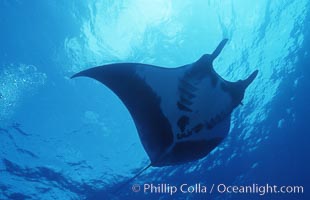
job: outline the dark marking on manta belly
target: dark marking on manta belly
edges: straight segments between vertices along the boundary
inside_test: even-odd
[[[177,134],[177,138],[178,140],[192,136],[193,134],[197,134],[198,133],[203,129],[204,125],[201,123],[198,124],[194,126],[194,127],[187,131],[182,130],[180,131],[182,132]]]
[[[219,114],[212,118],[207,122],[206,121],[205,126],[203,123],[199,123],[192,128],[186,131],[185,130],[188,123],[189,118],[186,116],[182,116],[178,121],[178,125],[181,131],[182,132],[177,134],[177,138],[178,140],[190,137],[191,136],[198,133],[205,127],[209,130],[213,129],[216,125],[223,121],[231,112],[232,111],[226,110],[228,111],[223,111]]]
[[[189,99],[193,99],[196,95],[184,88],[180,87],[179,86],[179,90],[182,95],[183,96]]]
[[[189,80],[189,76],[188,78],[186,73],[184,76],[180,81],[180,83],[179,88],[183,88],[188,91],[197,91],[198,89],[197,87],[187,80]]]
[[[194,127],[193,130],[193,131],[197,133],[201,131],[203,129],[203,125],[204,124],[200,123]]]
[[[208,125],[206,126],[208,130],[210,130],[215,127],[215,126],[226,118],[226,116],[227,116],[233,111],[226,110],[228,111],[223,111],[219,114],[212,118],[206,123]]]
[[[191,108],[190,107],[193,103],[193,101],[196,96],[195,92],[199,89],[194,85],[196,84],[191,82],[190,77],[188,77],[188,73],[184,73],[186,74],[179,80],[178,90],[180,94],[179,99],[179,100],[177,103],[178,108],[183,111],[192,112]]]
[[[198,62],[193,65],[193,67],[186,71],[183,76],[179,81],[178,89],[180,94],[179,99],[177,103],[178,108],[183,111],[193,111],[190,107],[193,103],[194,100],[197,95],[196,93],[198,89],[198,84],[200,84],[202,80],[208,77],[211,79],[211,85],[215,88],[217,84],[218,80],[218,78],[215,72],[212,67],[200,67],[205,65],[208,61],[209,57],[207,56],[203,56]]]
[[[185,132],[184,131],[186,127],[189,123],[189,117],[185,116],[181,116],[183,117],[180,117],[177,123],[179,128],[180,128],[181,132]]]
[[[180,101],[184,104],[189,106],[193,104],[193,102],[189,99],[183,96],[180,96]]]
[[[177,104],[178,108],[183,111],[192,112],[192,110],[188,107],[178,101]]]

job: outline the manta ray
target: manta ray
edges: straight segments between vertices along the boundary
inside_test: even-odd
[[[181,164],[200,159],[206,156],[216,147],[220,144],[227,135],[230,129],[231,114],[236,107],[242,103],[246,89],[252,82],[258,74],[258,70],[254,71],[248,78],[234,82],[227,81],[217,74],[213,67],[213,61],[220,53],[227,42],[227,39],[223,39],[219,44],[212,54],[203,54],[196,62],[175,68],[169,68],[139,63],[119,63],[103,65],[82,71],[72,76],[72,78],[79,77],[90,77],[102,83],[114,92],[121,100],[129,111],[133,119],[142,144],[151,162],[150,166],[158,167]]]

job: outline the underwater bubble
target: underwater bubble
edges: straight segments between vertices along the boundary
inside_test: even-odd
[[[37,89],[45,83],[47,77],[45,73],[39,72],[34,65],[18,64],[11,64],[6,66],[2,66],[0,72],[0,112],[0,119],[2,120],[9,119],[15,111],[17,107],[21,102],[24,95],[34,94]]]
[[[286,122],[284,121],[286,120],[282,119],[278,121],[278,128],[283,128],[284,123]]]

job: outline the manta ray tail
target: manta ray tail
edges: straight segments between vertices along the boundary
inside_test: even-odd
[[[124,182],[116,188],[113,192],[114,193],[118,192],[119,191],[125,186],[136,178],[149,168],[152,166],[152,163],[148,165],[142,169],[135,175],[131,178]]]

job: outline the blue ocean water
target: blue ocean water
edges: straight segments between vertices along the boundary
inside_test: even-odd
[[[310,38],[310,1],[272,0],[239,1],[187,0],[133,0],[123,1],[101,0],[78,1],[1,0],[0,6],[0,199],[201,199],[309,199],[309,168],[310,158],[309,153],[310,85],[309,56]],[[259,75],[247,91],[242,105],[233,112],[230,133],[223,143],[204,159],[182,165],[149,169],[123,188],[117,189],[119,184],[135,175],[139,170],[149,164],[149,160],[141,144],[131,116],[120,100],[105,86],[89,79],[71,80],[73,74],[84,69],[113,62],[138,62],[169,67],[175,67],[194,62],[203,54],[210,53],[223,38],[229,38],[229,42],[214,64],[215,70],[226,79],[233,81],[246,78],[254,69],[259,69]],[[281,186],[303,186],[303,192],[272,193],[255,192],[249,193],[215,191],[224,186],[272,185]],[[143,193],[144,184],[175,186],[200,184],[207,187],[207,193],[190,192],[184,193],[179,191],[172,195],[163,191]],[[132,189],[133,184],[139,184],[142,190],[135,193]],[[210,194],[213,184],[216,189]]]

